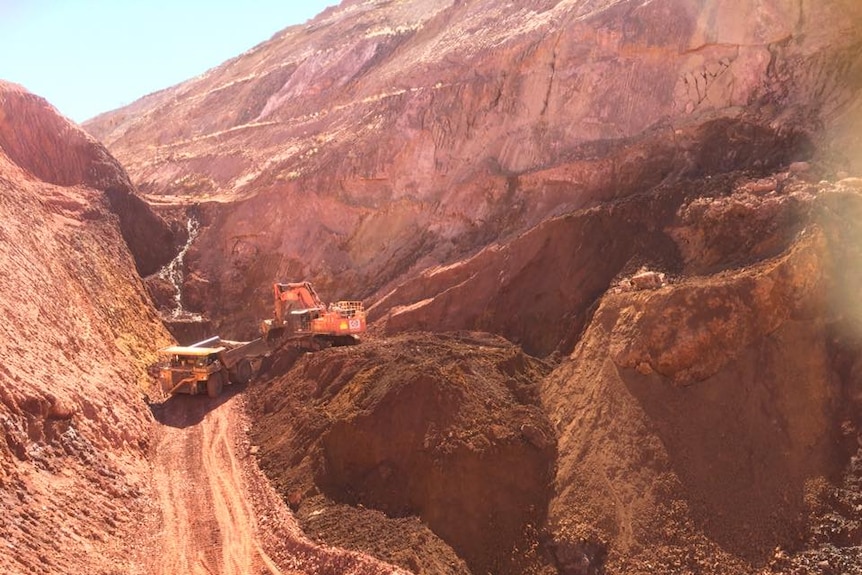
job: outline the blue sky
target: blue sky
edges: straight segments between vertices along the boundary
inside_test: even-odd
[[[45,98],[63,114],[78,122],[129,103],[149,93],[171,86],[200,74],[270,38],[273,34],[291,25],[304,23],[340,0],[152,0],[148,1],[114,0],[0,0],[0,78],[20,84],[32,92]]]

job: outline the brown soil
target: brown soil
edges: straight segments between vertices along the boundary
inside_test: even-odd
[[[536,383],[550,368],[499,337],[478,333],[436,335],[416,333],[378,340],[371,339],[351,348],[337,348],[298,357],[289,350],[276,357],[268,372],[273,381],[249,390],[253,440],[259,445],[261,465],[280,493],[293,505],[304,528],[322,540],[360,548],[420,573],[465,573],[460,556],[473,573],[520,573],[540,568],[545,562],[537,547],[548,501],[557,446],[553,431],[539,408]],[[372,525],[370,533],[357,533],[358,523]]]
[[[302,536],[289,512],[257,470],[243,435],[248,426],[237,396],[225,396],[221,402],[181,396],[147,410],[143,392],[155,397],[149,371],[157,349],[172,342],[135,272],[136,262],[126,242],[142,234],[150,241],[164,225],[137,197],[118,202],[115,196],[134,193],[119,185],[129,179],[103,148],[55,112],[45,101],[0,81],[0,321],[0,506],[0,572],[5,574],[90,573],[97,575],[170,573],[297,574],[386,574],[402,572],[363,555],[315,545]],[[139,226],[126,235],[125,218],[138,219]],[[137,266],[154,264],[145,258]]]
[[[238,388],[216,400],[180,395],[152,408],[159,425],[152,451],[154,513],[149,517],[158,522],[146,531],[159,534],[145,545],[149,551],[146,572],[156,574],[260,574],[319,573],[324,575],[393,573],[392,568],[358,554],[318,546],[304,537],[283,501],[277,497],[258,469],[245,436],[247,425]]]
[[[770,566],[777,546],[802,562],[822,519],[811,510],[816,485],[834,486],[854,444],[862,411],[858,291],[860,180],[815,184],[785,172],[767,180],[739,174],[670,186],[549,221],[507,244],[445,269],[430,270],[424,282],[409,282],[390,297],[413,301],[388,318],[386,339],[378,336],[354,348],[297,357],[288,353],[276,357],[268,375],[274,383],[253,390],[254,441],[260,444],[262,466],[316,537],[366,550],[407,567],[430,564],[429,550],[398,539],[399,519],[416,515],[463,559],[471,572],[520,572],[553,568],[562,573],[686,573],[755,573]],[[531,309],[553,309],[583,328],[574,351],[553,370],[510,345],[488,345],[488,335],[397,333],[393,318],[402,326],[472,322],[467,294],[476,293],[498,309],[518,277],[526,287],[512,293],[511,308],[528,315]],[[535,469],[553,468],[554,484],[543,487],[540,473],[527,485],[542,498],[529,502],[511,496],[524,486],[499,480],[514,468],[526,479],[529,458],[483,448],[483,438],[524,425],[495,407],[493,420],[483,419],[488,399],[500,396],[494,381],[505,363],[518,380],[518,402],[540,406],[555,428],[558,449]],[[469,511],[477,500],[496,501],[494,509],[511,514],[505,499],[521,508],[547,502],[548,515],[510,516],[516,537],[506,537],[499,518]],[[858,545],[851,516],[830,544],[839,546],[832,559],[851,562]],[[634,280],[643,264],[653,268],[653,285]],[[602,295],[593,303],[586,288],[591,271]],[[467,373],[470,393],[447,391]],[[507,364],[497,357],[502,349],[523,359]],[[447,501],[460,507],[458,514],[440,514]],[[461,441],[445,448],[448,427]],[[573,255],[570,245],[584,245],[589,256]],[[828,513],[848,507],[832,497]],[[476,469],[461,459],[480,452]],[[508,321],[500,313],[487,315],[485,322]],[[374,528],[360,535],[355,526],[363,521]],[[588,243],[584,238],[610,236],[613,241]],[[554,283],[570,286],[563,296],[553,291]],[[492,541],[480,534],[491,527],[499,535]],[[434,472],[437,452],[450,453]],[[366,520],[362,506],[380,511]],[[561,273],[576,279],[559,283]],[[583,267],[569,263],[582,256]],[[470,490],[481,479],[482,491]]]
[[[0,82],[0,339],[0,500],[4,509],[0,529],[0,573],[142,573],[139,565],[128,551],[134,533],[147,511],[148,470],[145,457],[149,442],[149,419],[139,388],[147,380],[146,366],[154,360],[154,350],[171,340],[156,315],[135,272],[135,261],[126,246],[110,194],[93,186],[107,182],[111,186],[129,179],[102,147],[53,111],[47,103],[17,87]]]
[[[262,376],[248,389],[248,420],[239,396],[174,398],[147,411],[139,394],[155,349],[169,341],[137,277],[109,194],[83,185],[59,186],[40,180],[0,153],[0,182],[14,193],[1,196],[0,259],[5,322],[0,327],[0,415],[5,441],[0,443],[0,494],[9,518],[0,528],[8,552],[0,555],[0,568],[8,572],[389,573],[395,564],[416,573],[663,573],[852,572],[859,556],[859,459],[851,459],[862,424],[862,325],[861,267],[862,179],[823,182],[800,167],[762,179],[739,172],[663,186],[555,218],[469,259],[432,271],[392,292],[385,329],[419,326],[454,327],[461,321],[519,335],[523,348],[498,336],[475,332],[393,334],[309,355],[288,348],[272,356]],[[527,356],[524,348],[550,354],[547,361]],[[269,488],[252,453],[275,486]]]
[[[790,575],[805,575],[811,573],[826,575],[859,575],[862,571],[862,506],[862,449],[858,449],[852,458],[840,482],[836,486],[821,482],[811,485],[807,495],[807,501],[811,509],[812,522],[802,551],[792,552],[780,547],[775,548],[768,566],[762,573],[778,573]]]
[[[855,444],[861,414],[856,367],[860,358],[857,273],[859,196],[843,187],[822,183],[815,189],[808,185],[789,186],[780,197],[750,195],[742,185],[727,197],[690,201],[678,211],[683,221],[667,227],[667,233],[685,239],[683,269],[702,270],[708,261],[713,273],[681,275],[652,289],[636,290],[626,278],[603,296],[575,350],[541,385],[543,403],[560,436],[556,490],[548,516],[553,541],[564,549],[594,550],[578,568],[623,573],[676,572],[755,573],[770,562],[776,548],[797,550],[820,519],[810,515],[813,487],[835,481]],[[845,564],[858,554],[858,533],[847,527],[852,536],[831,538]],[[712,214],[688,221],[687,211],[696,204],[708,205]],[[725,234],[733,240],[714,241]],[[830,513],[843,507],[832,503]]]
[[[300,505],[295,505],[295,516],[306,535],[321,544],[362,551],[387,562],[398,565],[415,574],[470,575],[471,571],[453,549],[416,516],[391,517],[380,511],[360,505],[337,504],[323,494],[310,497]]]

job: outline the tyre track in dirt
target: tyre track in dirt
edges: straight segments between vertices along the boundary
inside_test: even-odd
[[[152,409],[159,424],[155,433],[152,461],[154,499],[159,517],[154,528],[159,532],[152,540],[148,572],[159,575],[300,575],[407,575],[404,571],[360,553],[315,544],[302,533],[288,508],[267,482],[249,453],[244,431],[247,422],[239,389],[231,389],[218,399],[177,395]]]
[[[195,575],[243,575],[253,573],[276,575],[283,574],[257,543],[257,528],[252,507],[248,500],[242,473],[234,452],[233,424],[235,401],[228,397],[218,401],[195,397],[178,396],[166,401],[157,417],[163,425],[159,429],[153,464],[154,483],[162,516],[162,533],[154,572],[164,575],[183,573]]]
[[[252,507],[245,495],[245,485],[238,486],[237,482],[242,482],[242,474],[233,448],[235,444],[228,416],[230,409],[220,409],[209,412],[201,426],[203,437],[203,469],[209,480],[215,513],[222,536],[222,572],[226,575],[243,575],[249,572],[249,567],[258,563],[263,568],[273,575],[280,575],[281,571],[277,567],[261,548],[254,536],[257,528]],[[250,527],[237,529],[236,525]],[[224,407],[232,409],[232,404]]]

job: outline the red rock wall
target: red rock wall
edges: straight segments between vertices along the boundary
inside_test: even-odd
[[[856,447],[860,421],[859,383],[848,367],[860,358],[857,265],[848,260],[858,253],[858,192],[841,185],[803,188],[775,204],[744,192],[713,202],[714,215],[695,220],[706,237],[753,209],[758,215],[740,239],[750,247],[771,234],[795,201],[807,202],[809,207],[795,234],[778,225],[793,240],[778,253],[756,261],[736,259],[752,250],[726,251],[725,268],[710,274],[677,277],[658,289],[636,291],[622,285],[606,292],[572,355],[543,383],[543,401],[559,432],[561,454],[549,520],[560,550],[588,548],[609,550],[608,569],[615,572],[638,572],[661,565],[720,573],[754,572],[772,561],[776,547],[793,550],[810,537],[819,484],[836,476]],[[688,263],[698,268],[697,254],[712,258],[711,252],[694,250]],[[594,556],[592,567],[602,564],[603,557]]]
[[[267,308],[266,285],[275,280],[310,278],[330,300],[349,296],[376,299],[430,267],[455,261],[530,228],[546,218],[601,201],[642,191],[664,180],[738,169],[771,170],[834,145],[838,126],[845,141],[853,132],[844,125],[858,106],[859,5],[847,0],[826,3],[782,1],[693,4],[682,0],[648,2],[495,3],[417,0],[383,5],[348,2],[304,26],[292,28],[205,75],[87,123],[87,128],[104,140],[146,192],[176,196],[183,202],[214,200],[213,211],[225,208],[200,235],[200,255],[192,267],[208,283],[206,311],[221,329],[249,334]],[[830,157],[836,169],[855,170],[854,154]]]
[[[101,571],[143,564],[128,544],[147,512],[140,497],[148,491],[146,459],[151,416],[143,400],[143,387],[150,385],[146,367],[155,360],[154,350],[170,341],[144,290],[107,194],[87,184],[87,177],[124,177],[114,161],[87,166],[94,143],[32,96],[2,90],[0,100],[7,121],[0,121],[0,315],[0,426],[0,498],[5,514],[0,531],[5,546],[0,556],[0,571],[7,573]],[[11,122],[8,118],[21,111],[21,101],[28,113]],[[64,133],[50,131],[64,125]],[[19,166],[12,158],[25,158]]]
[[[43,99],[27,92],[15,85],[0,81],[0,147],[12,162],[38,180],[63,187],[82,186],[106,192],[112,210],[119,218],[123,236],[133,255],[140,274],[147,275],[156,271],[173,256],[173,235],[167,225],[137,196],[125,171],[103,146],[72,122],[61,115]]]

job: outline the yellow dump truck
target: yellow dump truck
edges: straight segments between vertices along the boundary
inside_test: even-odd
[[[219,396],[224,386],[233,383],[247,383],[253,375],[253,367],[248,355],[250,346],[246,345],[230,348],[224,345],[210,346],[201,344],[217,343],[218,337],[190,346],[170,346],[159,350],[159,381],[162,392],[168,395],[179,393],[196,394],[205,393],[211,397]]]

